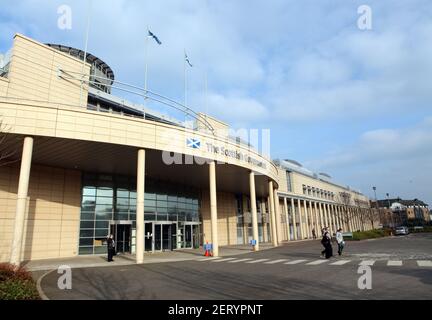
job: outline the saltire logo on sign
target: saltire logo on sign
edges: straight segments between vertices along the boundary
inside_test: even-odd
[[[188,147],[195,149],[199,149],[200,147],[200,141],[199,139],[191,138],[187,138],[186,143],[187,143],[187,147]]]

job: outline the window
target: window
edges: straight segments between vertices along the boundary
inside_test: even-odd
[[[292,192],[292,173],[290,171],[286,171],[287,186],[287,190],[288,192]]]

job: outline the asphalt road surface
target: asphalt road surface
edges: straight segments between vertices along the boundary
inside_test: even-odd
[[[427,233],[358,242],[347,242],[345,255],[327,260],[320,257],[321,245],[319,240],[291,243],[273,249],[217,259],[201,258],[189,261],[112,267],[72,269],[72,290],[58,290],[57,282],[60,275],[55,271],[48,274],[41,280],[41,286],[46,296],[51,299],[182,299],[190,300],[203,299],[432,299],[432,235]],[[365,284],[364,273],[358,274],[360,265],[369,265],[371,272],[371,289],[358,289],[359,278],[363,276],[361,283]],[[336,244],[333,252],[337,254]]]

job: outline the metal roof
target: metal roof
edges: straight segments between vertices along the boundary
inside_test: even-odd
[[[86,55],[86,62],[96,66],[113,82],[115,78],[113,70],[111,69],[109,65],[99,58],[87,52]],[[68,54],[81,60],[84,60],[84,56],[85,52],[82,50],[75,48],[58,44],[53,44],[47,43],[46,45],[57,50]]]

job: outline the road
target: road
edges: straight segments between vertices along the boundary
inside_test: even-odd
[[[321,246],[318,240],[301,242],[289,243],[273,249],[217,259],[200,258],[196,260],[171,263],[163,263],[110,267],[72,269],[72,290],[61,290],[57,288],[58,273],[52,272],[42,279],[41,286],[47,297],[54,299],[183,299],[191,300],[206,299],[432,299],[432,235],[427,233],[358,242],[347,242],[346,253],[341,257],[334,257],[328,260],[320,257]],[[371,289],[359,289],[358,282],[361,275],[357,272],[361,264],[371,265],[372,276]]]

